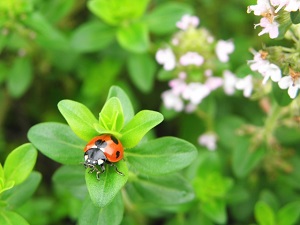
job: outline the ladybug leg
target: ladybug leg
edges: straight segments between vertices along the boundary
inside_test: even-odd
[[[119,175],[124,176],[124,174],[118,170],[117,166],[115,164],[111,163],[110,165],[115,167],[115,170]]]
[[[105,171],[105,167],[102,163],[101,167],[101,171],[97,169],[96,176],[97,180],[100,180],[100,174],[101,174]]]

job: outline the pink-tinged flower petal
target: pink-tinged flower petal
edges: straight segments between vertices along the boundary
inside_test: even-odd
[[[223,84],[223,79],[219,77],[210,77],[206,80],[205,85],[210,91],[212,91],[222,86]]]
[[[204,133],[206,134],[202,134],[198,139],[198,143],[203,146],[207,148],[208,150],[212,151],[216,150],[217,144],[216,146],[217,136],[213,133]]]
[[[182,96],[184,99],[189,100],[192,104],[197,105],[208,95],[209,95],[210,91],[206,86],[200,83],[192,82],[193,83],[189,83],[184,91],[183,90]]]
[[[162,65],[163,65],[165,70],[169,71],[174,69],[176,65],[176,60],[175,56],[173,52],[170,48],[165,48],[167,49],[160,49],[156,52],[156,56],[155,57],[158,63]]]
[[[297,86],[291,85],[288,90],[288,95],[289,93],[290,98],[294,99],[297,95],[299,87]]]
[[[187,52],[187,53],[181,56],[179,60],[180,64],[184,66],[192,65],[201,66],[204,62],[204,57],[200,55],[196,52]]]
[[[285,11],[291,12],[294,11],[298,11],[300,7],[300,3],[299,0],[289,0],[286,6]]]
[[[262,19],[261,17],[260,23],[259,25],[264,28],[258,35],[260,36],[264,34],[269,33],[269,37],[273,39],[278,37],[279,33],[279,24],[275,21],[270,22],[267,18],[263,17]]]
[[[200,22],[199,18],[195,16],[187,15],[183,15],[185,16],[182,16],[181,20],[176,23],[176,25],[179,29],[183,30],[187,30],[190,27],[194,27],[194,28],[198,26]]]
[[[266,74],[270,74],[271,79],[273,80],[271,81],[277,82],[281,79],[282,75],[281,73],[281,69],[276,65],[274,64],[270,64],[269,68],[266,72]]]
[[[182,111],[184,109],[184,105],[183,101],[180,97],[180,96],[176,94],[171,90],[167,90],[162,93],[162,97],[161,95],[164,104],[167,109],[173,109],[178,112]]]
[[[170,81],[169,80],[169,85],[174,93],[178,95],[180,95],[185,89],[186,88],[186,84],[184,80],[182,79],[181,79],[177,78],[179,79],[174,79]]]
[[[291,86],[293,85],[293,81],[291,77],[289,76],[285,76],[283,77],[279,80],[278,84],[281,89],[286,89]]]
[[[249,75],[241,79],[239,79],[236,83],[236,88],[239,90],[243,90],[243,93],[244,97],[250,97],[253,89],[252,78],[252,77],[253,76]]]
[[[252,10],[253,11],[255,15],[260,16],[264,13],[270,11],[268,10],[272,9],[272,6],[270,4],[269,0],[258,0],[257,3],[257,5],[252,5],[248,7],[247,11],[249,14]]]
[[[234,50],[234,45],[232,41],[227,41],[221,40],[217,43],[215,51],[219,60],[222,62],[228,62],[229,58],[229,54],[231,54]]]
[[[223,73],[224,80],[223,84],[224,82],[223,89],[224,87],[224,92],[228,95],[233,95],[235,91],[235,86],[238,79],[231,71],[227,70],[226,69]]]

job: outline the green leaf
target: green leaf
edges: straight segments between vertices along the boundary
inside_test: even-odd
[[[112,27],[98,21],[93,21],[91,22],[85,23],[75,30],[72,36],[71,41],[71,46],[78,51],[83,53],[87,52],[91,52],[98,51],[106,47],[113,41],[115,34],[115,28]]]
[[[125,125],[123,129],[121,130],[122,136],[120,140],[125,148],[131,148],[137,145],[146,133],[154,127],[163,121],[163,115],[159,113],[154,111],[146,110],[141,110],[143,111],[138,112],[129,123]]]
[[[294,11],[290,12],[290,17],[293,24],[299,24],[300,22],[300,15],[299,11]]]
[[[104,0],[91,0],[88,2],[88,6],[89,10],[102,19],[107,23],[113,25],[117,25],[123,22],[130,20],[138,19],[144,12],[148,4],[149,0],[141,0],[137,1],[133,0],[121,0],[123,1],[116,0],[112,0],[108,1]]]
[[[22,145],[15,149],[10,153],[6,159],[4,166],[4,169],[5,179],[15,181],[15,185],[22,183],[30,174],[36,162],[37,156],[37,151],[33,146],[32,144],[28,143]]]
[[[120,100],[116,97],[112,97],[106,101],[100,113],[99,114],[99,121],[100,127],[104,128],[106,130],[113,132],[119,132],[122,128],[124,124],[124,116],[122,106]]]
[[[39,172],[33,171],[25,181],[19,185],[8,191],[3,194],[3,199],[5,199],[8,205],[9,209],[15,209],[19,207],[32,197],[32,196],[38,187],[41,181],[42,177],[42,176]]]
[[[265,149],[262,147],[260,147],[256,149],[250,149],[251,145],[250,141],[248,139],[244,138],[240,138],[237,142],[237,143],[234,150],[233,151],[233,161],[232,165],[233,169],[234,172],[237,177],[242,178],[248,175],[262,159],[266,153]]]
[[[287,90],[283,90],[279,88],[278,83],[274,82],[272,84],[272,91],[274,98],[279,105],[281,106],[285,106],[289,105],[292,101],[293,99],[290,98],[288,94]]]
[[[52,180],[56,186],[63,186],[63,188],[68,189],[69,192],[74,196],[81,200],[85,199],[85,195],[86,197],[88,192],[87,189],[85,179],[85,169],[83,165],[65,165],[56,170],[55,172],[53,176],[52,175]]]
[[[300,201],[294,201],[296,202],[291,202],[287,204],[282,208],[279,211],[277,215],[277,225],[292,225],[297,224],[297,221],[299,221],[300,213]]]
[[[115,164],[120,172],[121,172],[125,175],[122,176],[116,172],[114,168],[108,165],[106,167],[106,171],[100,175],[100,180],[96,179],[96,173],[89,173],[90,168],[86,170],[86,174],[85,176],[88,189],[91,199],[96,206],[100,207],[104,207],[111,203],[116,196],[127,181],[129,172],[126,163],[122,160]]]
[[[7,87],[9,92],[12,97],[18,98],[20,97],[26,92],[30,85],[33,77],[31,64],[30,60],[27,58],[16,58],[13,64],[11,69],[8,73],[7,82]]]
[[[117,39],[120,45],[125,49],[131,52],[138,53],[142,53],[146,51],[149,47],[149,43],[148,30],[146,25],[142,23],[137,23],[137,22],[129,25],[125,25],[121,27],[118,28],[117,33]]]
[[[125,92],[124,90],[117,86],[112,86],[109,91],[107,99],[109,99],[113,97],[117,97],[119,99],[122,106],[123,111],[124,115],[124,120],[126,125],[134,116],[134,110],[131,102],[128,96]]]
[[[183,15],[188,14],[190,15],[193,14],[193,8],[189,5],[184,3],[174,2],[166,2],[154,8],[154,10],[148,14],[145,18],[145,19],[150,31],[156,34],[167,34],[172,32],[176,30],[176,23],[180,20]]]
[[[145,93],[149,93],[152,89],[155,75],[156,68],[156,64],[154,60],[150,55],[145,53],[146,54],[131,54],[131,55],[128,60],[127,64],[130,77],[133,82],[137,87],[140,90]]]
[[[201,205],[201,209],[207,217],[208,217],[213,221],[218,224],[225,224],[227,220],[226,205],[224,200],[220,199],[215,199],[207,202],[203,202]]]
[[[273,211],[270,207],[269,205],[262,201],[260,201],[255,204],[255,208],[254,211],[256,220],[259,224],[260,225],[275,225],[275,216]]]
[[[41,123],[31,127],[28,133],[28,138],[40,152],[55,161],[64,164],[78,164],[83,162],[83,150],[86,143],[75,135],[70,128],[70,127],[64,124],[51,122],[47,122],[45,123]]]
[[[78,102],[70,100],[61,100],[58,104],[58,108],[61,113],[64,117],[75,134],[82,139],[86,141],[90,141],[93,137],[98,135],[98,132],[95,130],[94,125],[98,123],[97,119],[95,117],[89,109],[84,105]]]
[[[29,225],[29,223],[22,217],[18,214],[14,212],[5,210],[1,210],[0,213],[0,224],[7,225]]]
[[[138,176],[132,183],[135,188],[138,192],[144,199],[144,201],[152,202],[158,205],[173,205],[185,203],[192,201],[194,199],[194,195],[193,190],[189,183],[181,176],[178,174],[169,174],[167,175],[154,177]]]
[[[101,224],[110,225],[119,225],[121,222],[123,218],[124,208],[124,206],[121,193],[119,192],[110,204],[102,208],[96,207],[89,198],[86,199],[83,205],[81,213],[79,219],[79,225]]]
[[[160,175],[169,173],[177,171],[182,169],[186,167],[195,159],[197,155],[197,151],[194,145],[188,142],[178,138],[172,137],[163,137],[142,144],[134,148],[126,150],[126,161],[130,164],[130,168],[137,171],[142,174],[149,175]]]

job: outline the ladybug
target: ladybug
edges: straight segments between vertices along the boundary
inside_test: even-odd
[[[105,164],[110,164],[108,165],[114,166],[117,173],[123,176],[124,174],[118,170],[117,166],[113,163],[120,161],[123,157],[124,149],[121,142],[117,138],[110,134],[102,134],[91,139],[87,144],[84,149],[84,163],[83,163],[86,168],[91,168],[90,173],[96,172],[96,176],[99,181],[100,177],[100,174],[105,171]],[[99,166],[101,170],[96,167]]]

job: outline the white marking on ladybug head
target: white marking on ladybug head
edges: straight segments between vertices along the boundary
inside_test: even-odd
[[[98,159],[98,165],[102,165],[104,162],[102,159]]]
[[[85,162],[86,160],[87,162],[88,156],[89,155],[84,155]]]

